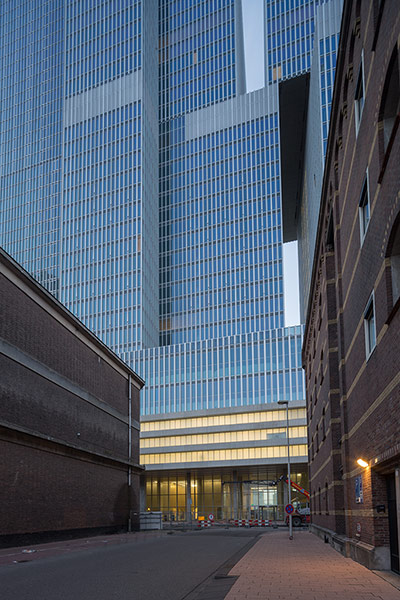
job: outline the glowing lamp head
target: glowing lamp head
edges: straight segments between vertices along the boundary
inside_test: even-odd
[[[357,464],[362,467],[364,468],[368,467],[368,463],[362,459],[360,457],[357,461]]]

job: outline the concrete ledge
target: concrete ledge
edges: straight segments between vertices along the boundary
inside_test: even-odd
[[[347,556],[367,567],[368,569],[375,570],[390,570],[390,551],[389,547],[376,547],[353,539],[349,539],[348,544],[348,552]]]
[[[400,591],[400,575],[397,574],[392,571],[380,570],[373,570],[374,573],[389,583],[394,587]]]
[[[332,530],[318,526],[314,524],[310,524],[310,531],[318,537],[324,540],[325,542],[330,544],[333,548],[344,556],[347,556],[346,544],[347,538],[338,534]]]
[[[310,531],[328,543],[336,550],[344,556],[353,560],[361,564],[371,570],[386,571],[390,571],[390,551],[389,547],[376,547],[352,538],[348,538],[344,535],[340,535],[333,531],[313,524],[310,524]]]

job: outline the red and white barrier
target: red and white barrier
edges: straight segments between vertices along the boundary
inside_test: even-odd
[[[201,528],[209,527],[213,525],[213,522],[211,521],[199,520],[198,523],[198,527]]]
[[[256,519],[252,521],[252,525],[258,527],[267,527],[271,525],[271,521],[270,520],[262,519]]]
[[[237,519],[234,521],[234,525],[238,527],[267,527],[271,525],[271,521],[266,519],[255,519],[251,520],[243,519]]]
[[[249,526],[249,521],[244,519],[239,519],[241,520],[236,519],[234,522],[234,525],[240,527]]]

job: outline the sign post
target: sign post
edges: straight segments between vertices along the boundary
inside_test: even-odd
[[[290,457],[290,449],[289,426],[289,401],[285,400],[279,400],[278,404],[286,406],[286,413],[287,447],[287,453],[288,475],[287,481],[288,489],[288,506],[291,505],[291,480]],[[292,517],[292,512],[288,513],[289,517],[289,540],[293,540]]]
[[[293,504],[290,503],[285,506],[285,512],[289,515],[293,514],[294,508]]]

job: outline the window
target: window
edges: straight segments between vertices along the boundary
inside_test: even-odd
[[[328,496],[328,482],[326,482],[325,485],[325,514],[328,515],[329,515],[329,511]]]
[[[396,219],[389,240],[388,249],[388,253],[387,255],[390,259],[391,287],[392,287],[392,303],[393,308],[400,299],[400,213]]]
[[[385,91],[382,109],[382,116],[384,128],[384,147],[386,151],[391,135],[395,121],[399,111],[399,96],[400,92],[399,79],[399,71],[397,48],[392,57],[386,82],[385,83]]]
[[[320,372],[320,386],[322,385],[324,378],[324,367],[322,362],[322,358],[321,357]],[[322,352],[321,355],[322,357]]]
[[[398,53],[396,45],[391,57],[384,84],[380,109],[379,114],[379,119],[381,127],[379,129],[379,144],[382,163],[381,172],[377,181],[381,183],[386,167],[390,155],[390,151],[399,125],[400,117],[400,93]]]
[[[363,243],[370,220],[370,205],[369,190],[368,171],[367,171],[362,190],[360,197],[359,206],[360,230],[361,244]]]
[[[357,82],[355,94],[355,114],[356,136],[358,133],[359,127],[362,115],[364,104],[365,99],[364,76],[364,69],[363,52],[361,55],[361,62]]]
[[[365,333],[366,355],[367,361],[376,346],[376,331],[374,299],[374,293],[372,293],[366,307],[364,314],[364,329]]]
[[[371,50],[375,51],[378,38],[382,19],[383,11],[385,0],[373,0],[373,6],[374,24],[375,30],[373,42]]]

